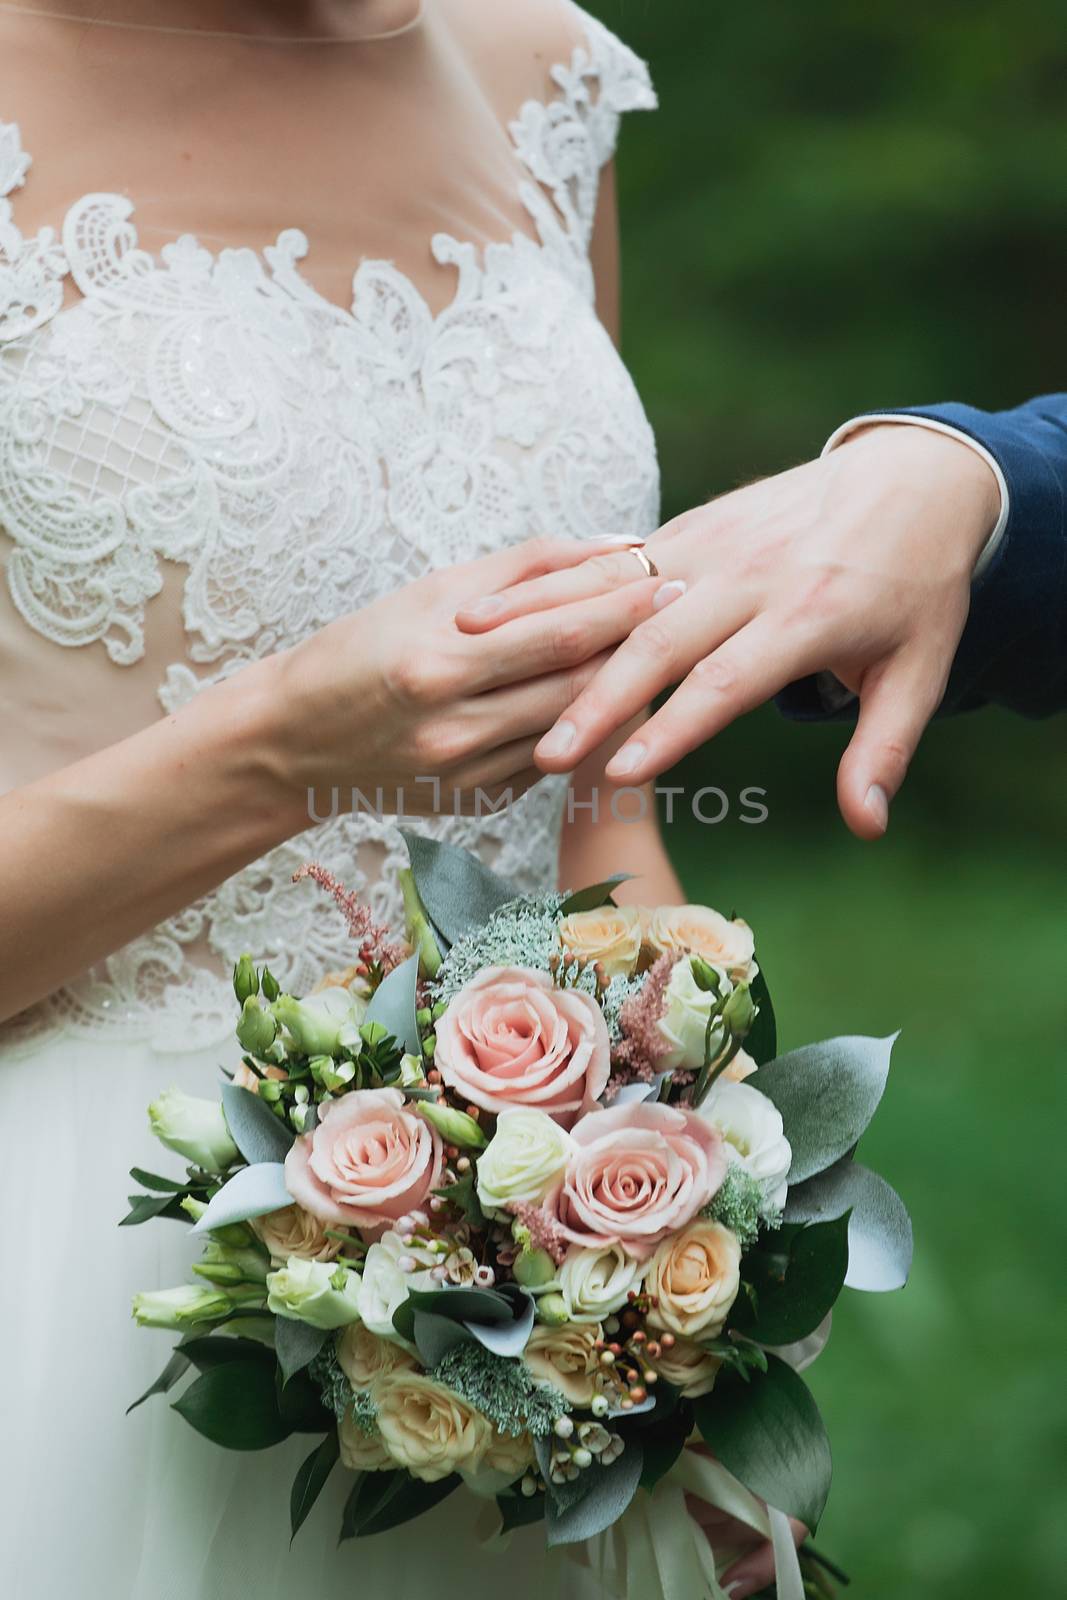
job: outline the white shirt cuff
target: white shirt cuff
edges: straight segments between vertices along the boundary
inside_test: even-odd
[[[839,426],[827,441],[821,453],[825,455],[860,427],[888,423],[910,424],[943,433],[968,446],[984,460],[994,474],[1000,491],[1001,509],[996,523],[975,564],[973,578],[977,579],[987,568],[1001,542],[1008,519],[1010,507],[1008,488],[1000,465],[985,447],[967,434],[939,420],[908,414],[876,414],[852,418]]]

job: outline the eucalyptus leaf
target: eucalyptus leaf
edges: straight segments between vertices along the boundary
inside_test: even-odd
[[[190,1359],[179,1346],[175,1349],[160,1375],[126,1410],[126,1416],[153,1395],[165,1393],[185,1374],[191,1364]]]
[[[572,893],[563,901],[559,913],[564,916],[598,908],[612,902],[612,894],[619,885],[633,878],[633,874],[619,872],[602,881]]]
[[[730,1324],[750,1339],[764,1345],[785,1346],[806,1338],[821,1324],[833,1306],[843,1286],[848,1263],[848,1213],[840,1217],[804,1226],[788,1226],[764,1236],[744,1257],[744,1278],[754,1291],[753,1299],[737,1298]]]
[[[294,1318],[278,1315],[275,1322],[275,1348],[283,1382],[287,1383],[296,1373],[307,1367],[320,1351],[328,1336],[326,1331]]]
[[[487,1349],[498,1356],[507,1357],[518,1357],[526,1347],[533,1329],[535,1309],[532,1296],[524,1294],[525,1305],[514,1321],[509,1324],[495,1323],[491,1324],[468,1321],[463,1326]]]
[[[851,1151],[873,1118],[886,1084],[895,1034],[883,1039],[861,1036],[845,1036],[806,1046],[774,1059],[746,1081],[769,1097],[780,1111],[794,1157],[788,1176],[790,1186],[803,1182],[827,1168]]]
[[[421,1049],[415,1017],[415,999],[419,965],[419,958],[416,953],[388,973],[376,990],[369,1003],[364,1023],[374,1023],[384,1027],[405,1053],[418,1055]]]
[[[226,1183],[210,1201],[205,1212],[192,1228],[195,1235],[287,1207],[293,1203],[285,1185],[283,1164],[275,1162],[264,1162],[241,1169]]]
[[[451,1287],[434,1290],[411,1291],[393,1314],[393,1327],[405,1338],[412,1338],[414,1314],[416,1310],[429,1311],[457,1322],[509,1323],[514,1320],[515,1310],[512,1300],[496,1289]]]
[[[274,1375],[269,1365],[257,1360],[228,1363],[208,1369],[187,1388],[172,1407],[197,1431],[217,1445],[234,1450],[252,1450],[268,1448],[286,1438],[291,1430],[279,1412],[276,1401]]]
[[[428,838],[406,829],[400,829],[408,848],[411,866],[419,896],[436,929],[449,946],[465,934],[483,925],[497,909],[518,897],[519,890],[494,873],[469,852],[457,846]]]
[[[471,1326],[426,1310],[416,1309],[413,1314],[412,1325],[412,1337],[424,1366],[428,1369],[436,1367],[457,1345],[470,1342],[474,1336]]]
[[[549,1492],[546,1512],[548,1547],[584,1541],[610,1528],[621,1518],[638,1490],[643,1469],[643,1451],[640,1443],[630,1440],[620,1456],[607,1466],[601,1466],[597,1460],[581,1474],[586,1491],[580,1499],[564,1508],[557,1508]]]
[[[232,1083],[226,1083],[222,1089],[222,1100],[225,1118],[229,1131],[241,1154],[250,1165],[283,1161],[295,1140],[295,1135],[269,1108],[256,1093]]]
[[[824,1172],[789,1190],[785,1214],[787,1220],[819,1222],[852,1211],[848,1224],[848,1267],[844,1282],[846,1287],[873,1292],[885,1292],[903,1287],[909,1275],[913,1250],[912,1226],[906,1208],[894,1189],[878,1174],[847,1157]]]
[[[736,1375],[722,1376],[711,1393],[693,1401],[697,1425],[706,1444],[735,1478],[770,1505],[800,1520],[814,1534],[828,1498],[832,1469],[829,1441],[817,1407],[803,1380],[778,1358],[770,1355],[766,1373],[750,1372],[747,1384]]]
[[[673,1075],[669,1072],[655,1075],[651,1082],[637,1081],[620,1086],[609,1103],[612,1109],[622,1105],[657,1101],[664,1083]]]
[[[331,1429],[304,1461],[296,1474],[290,1496],[291,1544],[327,1481],[339,1457],[339,1441],[336,1429]]]

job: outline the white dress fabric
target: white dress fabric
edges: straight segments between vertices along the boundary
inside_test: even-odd
[[[455,271],[455,297],[433,314],[413,280],[387,261],[364,261],[354,274],[352,310],[342,312],[300,275],[306,239],[289,229],[267,251],[209,250],[187,235],[150,254],[137,240],[135,205],[125,195],[86,193],[50,231],[19,232],[19,192],[33,177],[18,126],[0,121],[0,570],[7,576],[0,639],[10,756],[52,703],[79,707],[98,661],[109,685],[85,710],[85,750],[185,702],[199,690],[426,571],[538,533],[647,535],[658,521],[654,442],[631,382],[595,314],[588,251],[600,169],[614,149],[620,112],[655,103],[644,67],[595,21],[582,18],[583,40],[551,74],[551,95],[519,106],[509,127],[529,232],[479,246],[439,233],[426,242],[441,270]],[[395,868],[406,859],[395,827],[366,815],[338,818],[285,845],[0,1030],[8,1252],[0,1346],[4,1384],[0,1426],[0,1593],[12,1600],[212,1600],[483,1594],[598,1596],[598,1583],[570,1562],[543,1556],[539,1531],[514,1537],[507,1555],[478,1546],[472,1497],[457,1493],[422,1524],[336,1547],[345,1476],[339,1470],[289,1552],[287,1495],[296,1464],[315,1442],[304,1435],[273,1451],[238,1456],[209,1446],[158,1398],[122,1415],[165,1363],[173,1336],[134,1330],[128,1310],[133,1291],[184,1281],[193,1254],[182,1226],[167,1221],[119,1231],[131,1163],[169,1170],[146,1132],[145,1105],[167,1083],[210,1094],[235,1053],[230,965],[247,948],[297,992],[352,957],[344,926],[327,899],[291,874],[308,858],[322,861],[388,920],[400,917]],[[547,783],[505,815],[418,825],[469,846],[529,890],[552,884],[562,795]],[[54,767],[85,751],[57,738]]]

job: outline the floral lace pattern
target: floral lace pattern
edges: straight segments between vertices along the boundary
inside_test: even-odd
[[[525,105],[510,130],[528,179],[520,194],[539,234],[478,249],[441,234],[431,241],[435,260],[456,269],[455,298],[435,316],[411,280],[387,262],[364,262],[354,276],[351,312],[332,306],[299,273],[307,239],[289,229],[262,256],[244,248],[211,253],[188,235],[151,256],[139,247],[130,201],[118,195],[88,194],[69,209],[58,241],[50,229],[25,239],[14,224],[11,199],[31,165],[14,125],[0,123],[0,530],[11,544],[5,573],[13,603],[30,628],[61,647],[102,647],[116,665],[134,669],[145,656],[145,604],[163,588],[162,562],[182,564],[186,659],[169,665],[157,696],[173,711],[206,685],[309,634],[421,573],[542,532],[648,534],[657,523],[658,483],[653,439],[634,389],[594,311],[588,251],[600,168],[614,148],[620,112],[655,104],[644,65],[590,18],[587,43],[552,74],[558,97]],[[293,870],[312,855],[372,900],[379,916],[399,918],[395,871],[406,857],[394,826],[366,814],[336,819],[279,848],[9,1025],[3,1041],[57,1027],[149,1038],[162,1050],[216,1042],[233,1026],[227,967],[239,950],[252,949],[294,990],[349,957],[343,922],[309,883],[291,884]],[[418,826],[469,846],[527,889],[546,886],[554,872],[562,788],[544,783],[509,812],[477,821],[445,817]],[[63,308],[68,276],[81,297]]]

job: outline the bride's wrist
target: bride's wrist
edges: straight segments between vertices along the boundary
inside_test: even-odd
[[[211,752],[210,761],[223,772],[221,794],[234,796],[249,829],[258,837],[264,850],[283,842],[308,827],[307,786],[301,782],[299,754],[294,744],[293,719],[286,707],[283,675],[279,669],[280,657],[273,657],[250,666],[196,698],[188,712],[201,720],[200,735]]]

